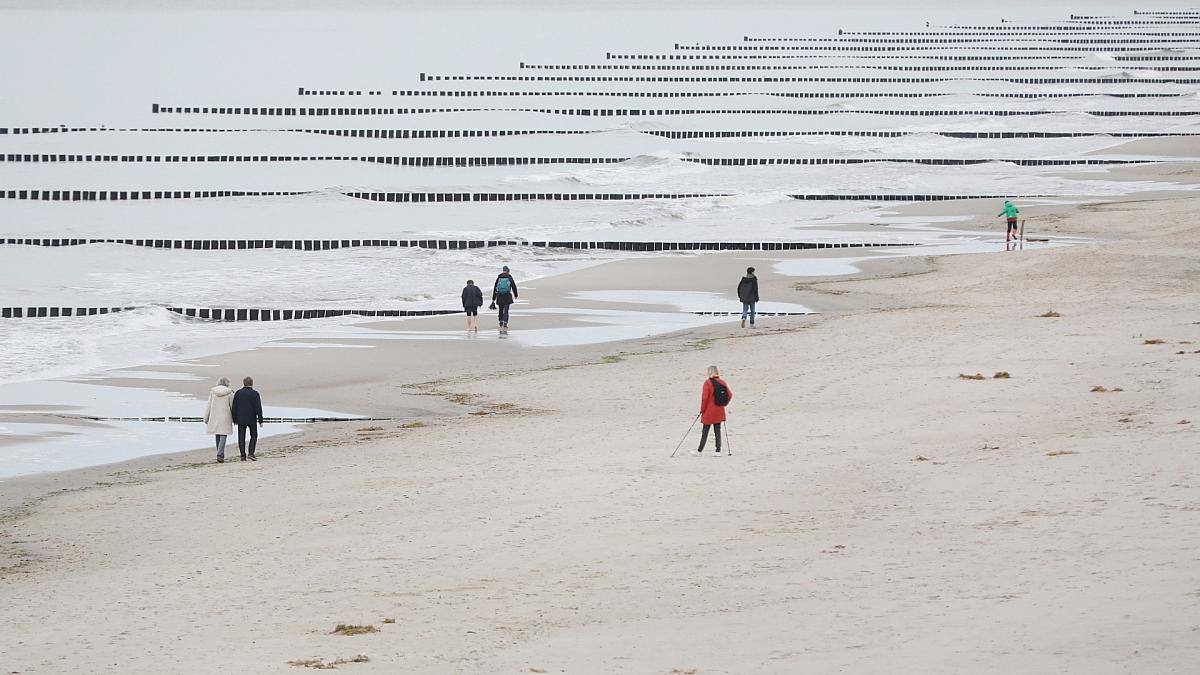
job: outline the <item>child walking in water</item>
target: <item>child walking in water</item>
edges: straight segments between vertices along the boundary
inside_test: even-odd
[[[698,455],[702,454],[709,434],[710,427],[714,428],[715,450],[716,456],[721,456],[722,449],[721,424],[726,421],[725,406],[732,400],[732,391],[720,376],[717,366],[708,366],[707,377],[702,388],[700,418],[703,425],[699,448],[693,454]]]
[[[1019,209],[1010,201],[1005,200],[1002,212],[997,215],[1006,217],[1007,226],[1006,233],[1006,242],[1018,238],[1018,219]]]

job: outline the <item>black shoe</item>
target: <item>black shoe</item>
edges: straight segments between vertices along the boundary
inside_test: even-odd
[[[254,454],[251,454],[247,457],[252,461],[257,461],[257,460]]]
[[[245,455],[242,455],[240,459],[242,460],[240,461],[246,461],[246,459],[247,459]]]
[[[224,458],[217,458],[216,462],[217,461],[219,463],[224,463]]]

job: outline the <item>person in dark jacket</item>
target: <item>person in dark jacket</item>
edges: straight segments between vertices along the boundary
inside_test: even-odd
[[[745,328],[748,317],[750,327],[755,329],[755,307],[759,299],[758,281],[755,275],[755,267],[748,267],[746,274],[740,281],[737,288],[738,297],[742,304],[741,327]]]
[[[478,331],[478,311],[483,302],[483,297],[481,289],[474,284],[473,280],[467,280],[466,285],[462,292],[462,304],[466,316],[468,332]]]
[[[255,452],[259,426],[263,424],[263,413],[260,394],[253,388],[253,378],[247,375],[243,380],[244,387],[235,393],[232,404],[233,423],[238,426],[238,438],[241,460],[245,461],[247,457],[252,461],[256,461]],[[249,451],[248,455],[245,441],[247,428],[250,434]]]
[[[515,280],[510,273],[508,266],[502,266],[502,273],[498,275],[493,287],[492,308],[499,307],[499,324],[501,329],[507,329],[509,321],[509,311],[510,307],[518,296],[518,290]]]

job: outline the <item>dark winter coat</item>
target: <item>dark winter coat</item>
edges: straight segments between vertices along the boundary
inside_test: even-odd
[[[758,279],[752,274],[742,277],[737,288],[737,292],[740,302],[745,303],[757,303],[759,300]]]
[[[493,289],[492,302],[500,305],[511,305],[518,296],[518,291],[516,282],[509,273],[504,272],[497,276]],[[502,294],[497,291],[499,284],[501,278],[509,278],[510,288],[509,293]]]
[[[252,425],[263,422],[263,413],[260,395],[257,391],[246,385],[234,394],[232,406],[233,422],[238,425]]]
[[[483,305],[483,294],[479,287],[472,284],[465,287],[462,292],[462,303],[464,310],[476,309]]]
[[[714,400],[714,389],[712,380],[716,380],[724,384],[729,391],[729,400],[727,404],[732,401],[733,396],[732,391],[724,381],[718,377],[706,379],[702,389],[701,414],[701,423],[706,425],[720,423],[726,421],[725,407],[717,405]]]

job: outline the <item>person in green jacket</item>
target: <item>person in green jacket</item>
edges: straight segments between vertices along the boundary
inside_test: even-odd
[[[1019,210],[1012,202],[1005,200],[1002,212],[996,215],[1006,217],[1007,222],[1006,241],[1017,238],[1018,234],[1017,225]]]

